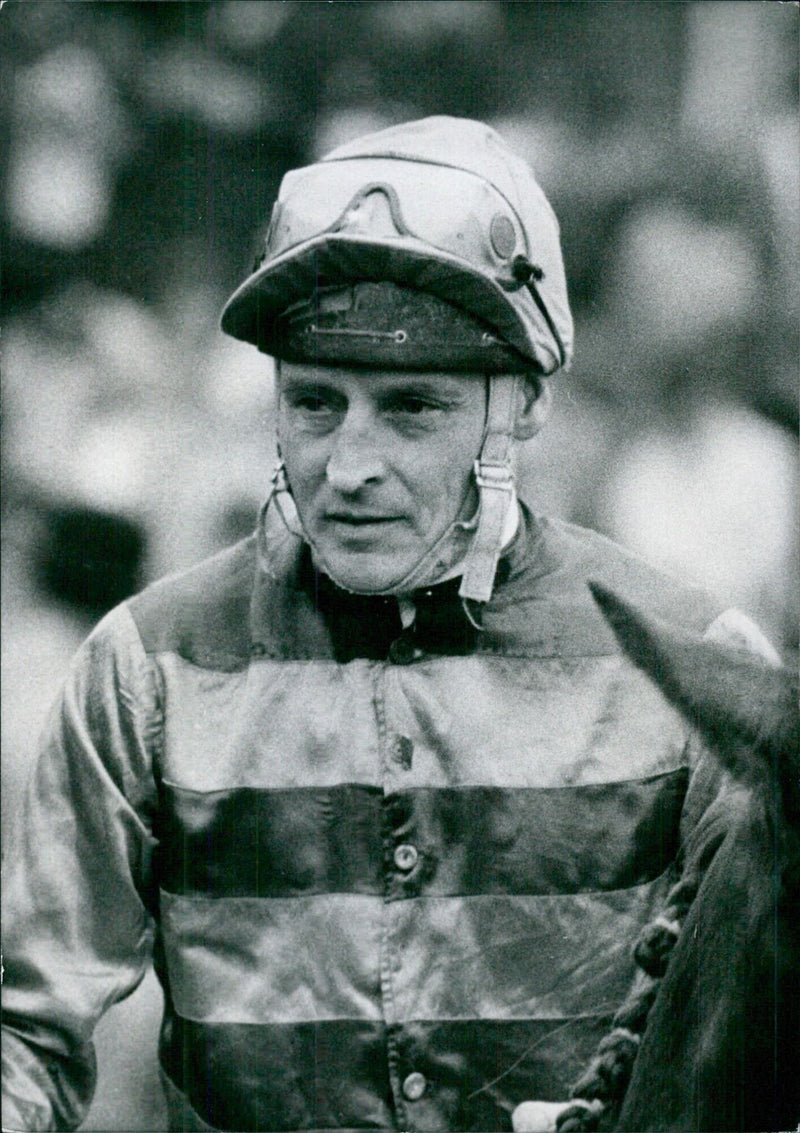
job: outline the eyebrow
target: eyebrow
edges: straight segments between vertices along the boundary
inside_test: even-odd
[[[409,374],[407,378],[385,386],[380,390],[380,394],[390,396],[398,394],[421,394],[435,398],[449,398],[462,395],[462,387],[455,383],[451,385],[440,380]]]
[[[375,389],[376,396],[381,398],[408,395],[429,397],[433,399],[452,401],[461,400],[466,394],[459,382],[448,383],[446,379],[424,375],[418,375],[410,372],[406,375],[398,375],[398,380]],[[281,378],[280,386],[281,392],[286,393],[309,389],[326,390],[345,395],[347,391],[341,389],[337,382],[323,374],[303,376],[295,375],[289,376],[284,373]]]
[[[307,390],[311,389],[318,390],[322,389],[339,390],[335,384],[328,381],[322,376],[292,377],[282,376],[281,380],[278,387],[280,393],[294,392],[300,390]]]

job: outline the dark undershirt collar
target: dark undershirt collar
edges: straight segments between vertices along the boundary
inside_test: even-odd
[[[466,617],[458,591],[460,583],[459,577],[413,592],[415,615],[412,625],[403,629],[397,598],[393,596],[374,596],[353,594],[341,589],[324,574],[314,568],[309,555],[305,556],[299,581],[327,622],[331,637],[335,660],[345,662],[358,658],[384,660],[391,656],[393,643],[402,638],[405,644],[425,653],[462,655],[472,651],[477,632]]]

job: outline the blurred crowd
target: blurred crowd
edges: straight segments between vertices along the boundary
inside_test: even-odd
[[[39,727],[66,660],[101,613],[145,581],[196,561],[249,531],[266,491],[274,451],[271,361],[218,332],[218,312],[256,253],[282,173],[367,130],[435,112],[488,120],[531,162],[559,217],[576,326],[576,363],[556,380],[555,419],[519,459],[522,491],[534,509],[597,528],[684,578],[694,579],[748,612],[787,654],[798,645],[797,403],[799,231],[797,5],[753,1],[504,3],[499,0],[395,0],[325,3],[278,0],[78,3],[8,0],[0,9],[2,219],[4,818],[11,820]],[[88,1128],[101,1128],[126,1103],[118,1089],[99,1098]],[[126,1128],[153,1128],[154,1115],[138,1105]]]

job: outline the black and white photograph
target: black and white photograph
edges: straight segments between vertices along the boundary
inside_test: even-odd
[[[2,1128],[5,1133],[335,1133],[800,1133],[800,563],[798,383],[800,368],[800,5],[760,0],[0,0],[0,364],[2,368]]]

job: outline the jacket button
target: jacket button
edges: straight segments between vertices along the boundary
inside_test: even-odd
[[[417,863],[419,857],[417,849],[413,845],[407,844],[400,844],[395,848],[394,855],[394,862],[398,869],[407,872],[413,869]]]
[[[418,1101],[423,1095],[426,1088],[426,1081],[423,1075],[418,1072],[411,1072],[404,1080],[402,1086],[402,1091],[406,1099],[410,1101]]]
[[[392,751],[392,758],[403,770],[408,770],[412,767],[413,751],[413,741],[409,738],[405,736],[397,736]]]

